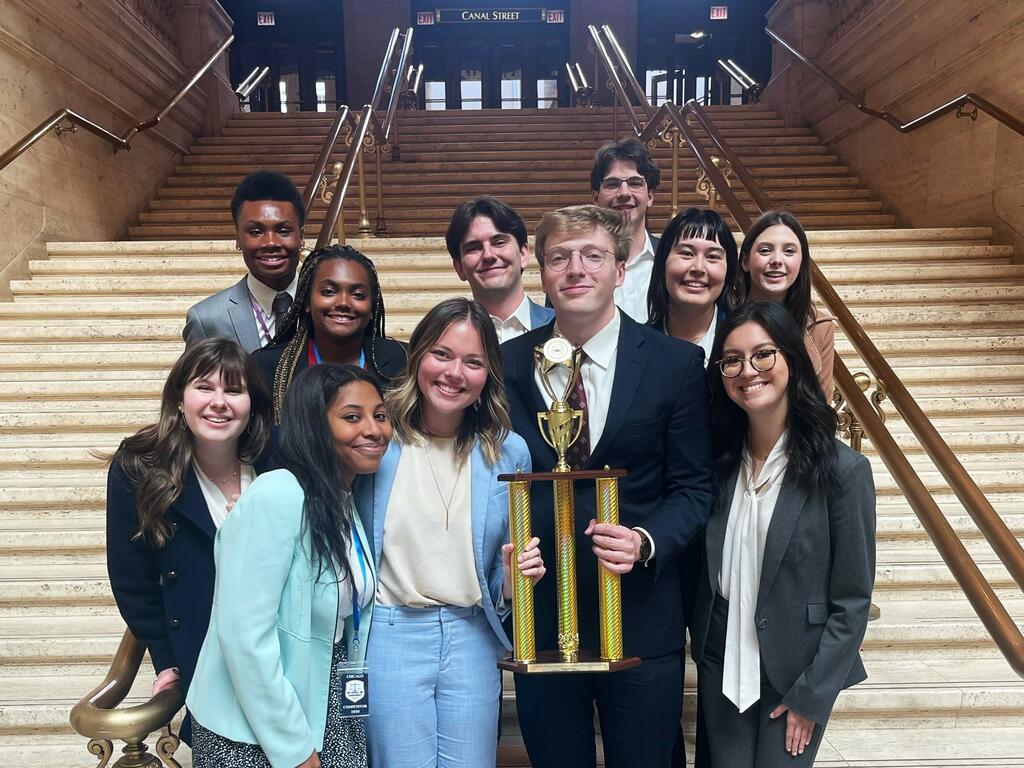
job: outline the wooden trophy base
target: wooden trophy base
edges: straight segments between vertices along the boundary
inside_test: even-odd
[[[615,661],[605,661],[600,659],[598,655],[590,651],[582,650],[578,653],[578,662],[563,662],[560,651],[543,651],[538,653],[536,661],[524,662],[514,660],[511,655],[497,662],[497,666],[501,669],[523,674],[564,673],[582,673],[615,672],[637,666],[642,662],[638,657],[630,657]]]

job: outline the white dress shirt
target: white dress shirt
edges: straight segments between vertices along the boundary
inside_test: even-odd
[[[218,485],[203,472],[196,460],[192,463],[199,482],[200,488],[206,501],[214,525],[218,530],[228,514],[227,506],[230,500],[226,498]],[[240,492],[244,492],[255,478],[255,471],[252,465],[242,463],[240,471]]]
[[[499,344],[519,336],[532,329],[530,305],[528,297],[524,294],[522,301],[516,309],[507,319],[503,320],[494,315],[490,315],[498,337]]]
[[[755,616],[764,550],[770,524],[788,464],[785,431],[770,452],[756,480],[752,476],[753,460],[748,447],[744,447],[739,471],[730,508],[722,555],[722,564],[719,576],[719,591],[729,602],[723,673],[722,692],[742,713],[759,700],[761,671]]]
[[[247,277],[247,284],[250,295],[256,302],[252,309],[258,335],[262,346],[269,344],[276,332],[276,324],[273,312],[273,302],[280,291],[266,285],[249,273]],[[296,293],[298,275],[297,271],[291,282],[285,290],[294,300]]]
[[[704,352],[704,367],[707,368],[709,364],[717,328],[718,309],[716,308],[712,316],[712,320],[708,329],[698,343]]]
[[[644,248],[637,256],[627,260],[625,278],[623,284],[615,288],[614,299],[617,306],[638,323],[645,324],[648,318],[647,296],[653,268],[654,256],[653,244],[649,235],[645,230],[644,234],[645,240]]]

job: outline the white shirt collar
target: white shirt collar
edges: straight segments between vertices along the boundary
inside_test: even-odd
[[[606,371],[615,357],[621,323],[620,310],[616,308],[613,318],[600,330],[582,345],[583,350],[589,360],[593,362]],[[555,333],[559,332],[556,320]]]
[[[274,299],[280,291],[276,290],[265,284],[253,276],[251,272],[247,274],[247,286],[251,294],[267,316],[271,316]],[[296,292],[298,276],[297,270],[292,280],[285,290],[294,300]]]
[[[492,314],[491,317],[495,324],[508,324],[511,320],[515,319],[522,325],[525,330],[531,330],[531,315],[528,297],[524,294],[522,300],[515,310],[507,319],[503,320],[497,316]]]
[[[704,364],[706,369],[709,365],[717,327],[718,309],[716,305],[712,318],[712,321],[703,337],[699,340],[698,345],[704,350]]]
[[[649,232],[644,231],[645,242],[644,249],[633,258],[627,259],[626,266],[627,270],[631,268],[641,261],[653,261],[655,255],[651,238]]]

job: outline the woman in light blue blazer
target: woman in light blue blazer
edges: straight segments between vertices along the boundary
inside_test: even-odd
[[[510,431],[497,338],[490,316],[478,303],[460,298],[441,302],[428,313],[411,335],[407,370],[386,399],[396,436],[375,477],[361,479],[355,495],[366,529],[372,531],[374,559],[379,573],[368,656],[373,705],[368,724],[369,755],[374,768],[483,767],[495,765],[501,678],[495,662],[511,646],[501,624],[511,593],[507,485],[497,480],[498,474],[530,470],[530,455],[523,440]],[[545,573],[536,537],[517,561],[521,571],[535,582]]]
[[[193,718],[193,768],[363,768],[367,764],[364,722],[350,700],[358,697],[359,671],[366,652],[376,576],[369,540],[353,508],[350,489],[355,476],[377,470],[391,436],[377,379],[355,366],[326,364],[307,369],[295,378],[285,398],[279,464],[284,468],[261,475],[243,494],[219,530],[215,542],[216,582],[211,620],[186,702]]]

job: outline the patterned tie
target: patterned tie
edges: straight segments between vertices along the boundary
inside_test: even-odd
[[[275,323],[275,333],[280,329],[284,318],[287,313],[292,306],[293,300],[289,293],[282,291],[275,296],[272,305],[272,312]]]
[[[577,379],[576,384],[567,401],[570,408],[574,410],[581,410],[583,414],[583,422],[578,439],[569,448],[566,453],[566,460],[572,470],[578,470],[583,469],[590,459],[591,445],[590,447],[589,417],[587,399],[582,372],[582,365],[587,359],[585,353],[581,358],[581,372]]]

